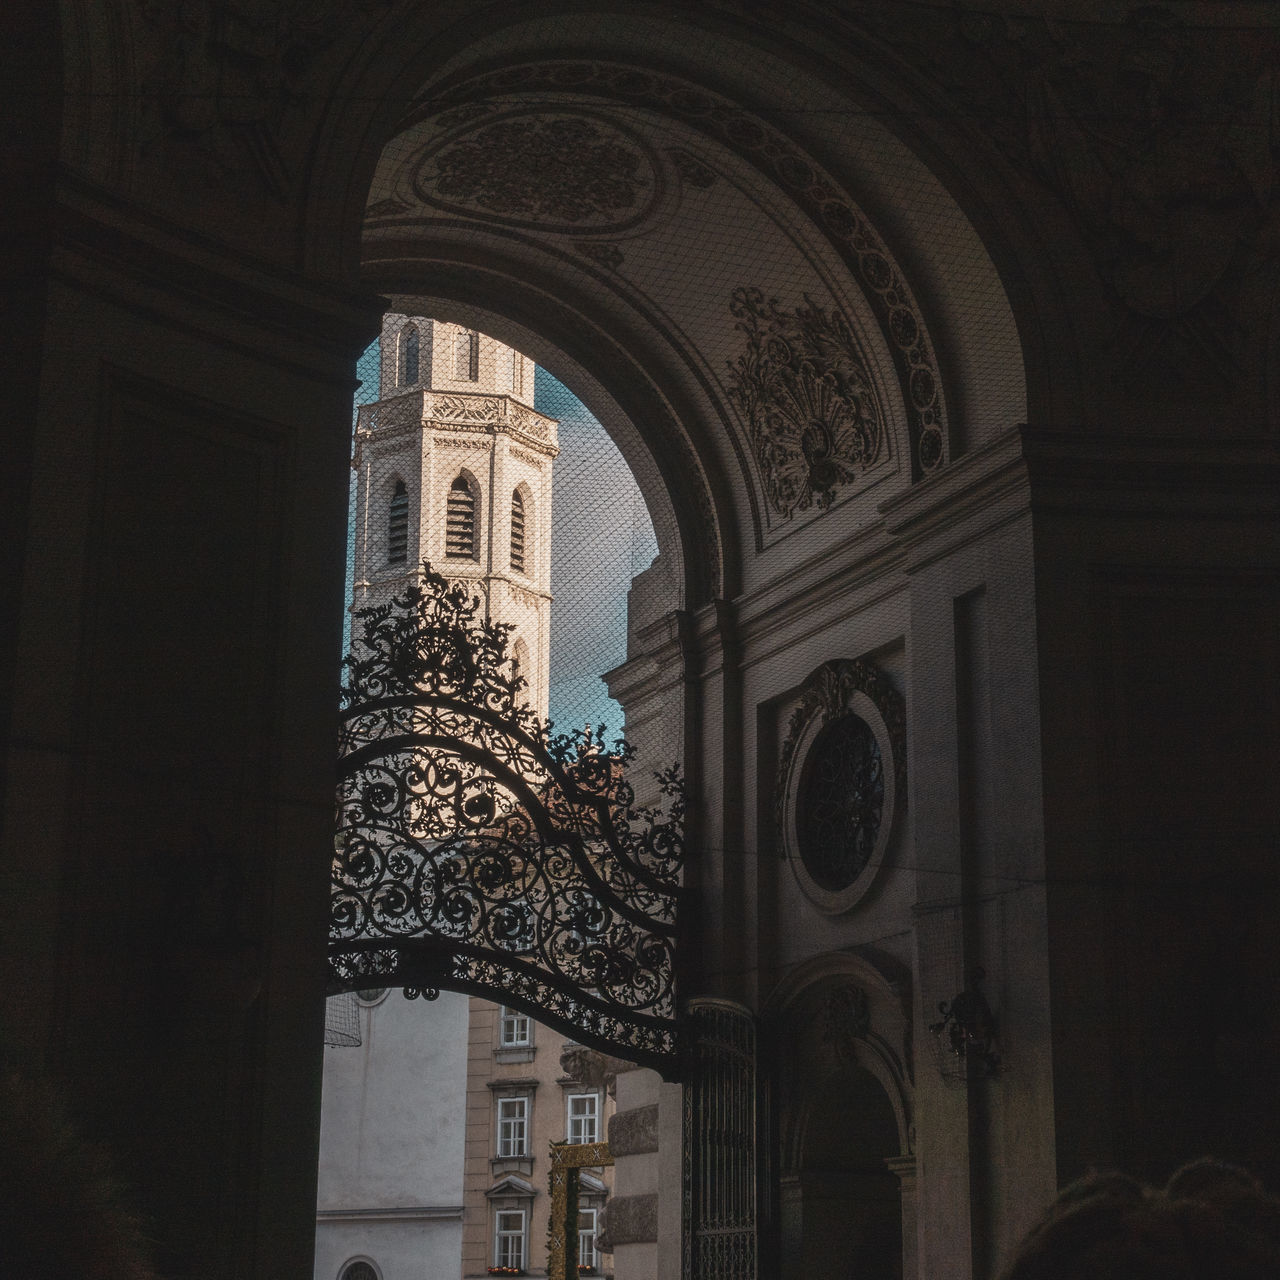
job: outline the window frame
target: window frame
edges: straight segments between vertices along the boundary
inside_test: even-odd
[[[496,1209],[494,1217],[494,1245],[493,1249],[494,1267],[513,1267],[522,1272],[525,1268],[527,1247],[526,1243],[528,1214],[525,1209]],[[518,1250],[517,1258],[513,1261],[504,1256],[503,1241],[516,1243]],[[513,1217],[518,1217],[520,1224],[518,1231],[509,1227],[504,1228],[503,1219]]]
[[[532,1046],[532,1019],[528,1014],[501,1005],[499,1017],[499,1029],[498,1044],[500,1048],[523,1048]],[[508,1023],[516,1025],[523,1024],[523,1032],[519,1039],[508,1035]]]
[[[530,1150],[529,1135],[531,1124],[531,1097],[526,1093],[516,1093],[496,1098],[496,1156],[501,1159],[528,1159]],[[504,1110],[519,1103],[520,1115],[504,1115]]]
[[[596,1243],[598,1235],[598,1209],[593,1206],[579,1208],[577,1267],[580,1273],[586,1268],[586,1274],[596,1274],[599,1269],[599,1251]],[[585,1229],[582,1225],[582,1218],[590,1214],[590,1227]],[[589,1258],[584,1258],[584,1246],[589,1247]]]
[[[479,380],[479,334],[476,330],[460,329],[455,339],[454,352],[454,378],[458,381],[475,382]]]
[[[404,325],[401,331],[399,381],[399,386],[413,386],[421,381],[421,333],[418,324],[411,322]]]
[[[600,1095],[598,1091],[566,1093],[566,1142],[572,1145],[589,1145],[600,1141],[600,1120],[601,1116]],[[591,1137],[574,1137],[575,1121],[584,1121],[589,1118],[591,1123]],[[590,1116],[574,1116],[574,1102],[590,1100],[591,1106]]]

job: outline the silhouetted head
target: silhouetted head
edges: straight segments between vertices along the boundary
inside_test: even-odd
[[[1280,1233],[1273,1226],[1280,1218],[1269,1217],[1268,1206],[1276,1205],[1245,1171],[1223,1166],[1232,1172],[1215,1178],[1207,1169],[1179,1183],[1183,1190],[1208,1188],[1208,1200],[1201,1193],[1172,1195],[1146,1188],[1130,1177],[1116,1173],[1094,1173],[1066,1187],[1037,1226],[1029,1234],[1002,1273],[1002,1280],[1276,1280],[1280,1275]],[[1214,1199],[1229,1181],[1236,1190],[1220,1203]]]

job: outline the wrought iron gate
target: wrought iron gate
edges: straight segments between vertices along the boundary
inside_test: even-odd
[[[442,987],[483,995],[520,1008],[582,1042],[673,1075],[677,1067],[675,946],[683,851],[684,794],[677,768],[659,775],[664,802],[661,808],[638,808],[626,773],[632,752],[624,743],[608,751],[595,734],[553,736],[521,699],[523,685],[506,650],[509,629],[485,621],[477,599],[425,566],[421,580],[385,604],[359,611],[342,697],[337,836],[333,868],[330,933],[330,993],[384,985],[431,996]]]
[[[754,1017],[744,1007],[722,999],[689,1000],[685,1013],[688,1057],[684,1096],[684,1280],[757,1280],[759,1247],[758,1234],[761,1129],[756,1064],[756,1031]]]

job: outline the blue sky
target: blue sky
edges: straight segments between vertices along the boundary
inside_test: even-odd
[[[609,697],[599,674],[621,663],[626,657],[626,594],[633,576],[647,568],[658,551],[651,522],[629,467],[601,425],[571,391],[543,369],[537,369],[535,408],[559,420],[560,453],[554,472],[552,548],[552,625],[550,715],[560,732],[605,723],[610,739],[622,732],[621,708]]]

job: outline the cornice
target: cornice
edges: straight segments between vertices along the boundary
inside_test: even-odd
[[[673,612],[663,616],[639,631],[638,653],[602,675],[611,697],[629,707],[636,701],[667,693],[685,677],[682,629],[678,614]]]
[[[848,537],[833,541],[818,555],[770,579],[742,599],[738,616],[741,641],[749,646],[790,617],[821,606],[834,598],[848,596],[878,582],[882,583],[902,565],[902,551],[886,535],[882,522],[856,530]]]
[[[486,1081],[486,1087],[494,1091],[498,1091],[510,1089],[527,1092],[535,1091],[541,1082],[535,1077],[513,1077],[506,1078],[496,1078]]]
[[[461,1220],[464,1206],[403,1206],[367,1208],[317,1209],[316,1214],[317,1223],[388,1221]]]
[[[958,522],[965,517],[979,517],[979,532],[1008,519],[1007,499],[1019,492],[1027,493],[1027,479],[1022,450],[1022,425],[1011,428],[983,446],[955,460],[941,473],[878,505],[886,532],[909,552],[927,542],[953,538]]]

